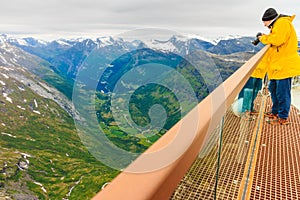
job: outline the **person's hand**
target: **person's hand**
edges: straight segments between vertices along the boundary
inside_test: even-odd
[[[263,35],[265,35],[263,32],[262,34],[258,36],[259,41],[260,39]]]

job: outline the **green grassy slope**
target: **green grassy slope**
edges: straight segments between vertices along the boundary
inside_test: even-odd
[[[22,80],[15,79],[6,74],[7,68],[0,67],[0,80],[2,91],[0,95],[0,191],[11,198],[16,198],[31,199],[34,197],[40,199],[89,199],[98,192],[103,184],[109,181],[118,174],[118,172],[102,164],[93,157],[82,144],[78,135],[72,118],[58,105],[53,101],[40,96],[33,92],[30,85],[23,84]],[[26,71],[19,69],[17,73],[23,73],[24,76],[31,77]]]

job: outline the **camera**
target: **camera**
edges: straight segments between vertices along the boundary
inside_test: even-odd
[[[262,33],[259,32],[258,34],[257,32],[256,39],[252,41],[252,44],[256,46],[256,44],[257,46],[260,41],[258,37],[263,35],[262,34]]]

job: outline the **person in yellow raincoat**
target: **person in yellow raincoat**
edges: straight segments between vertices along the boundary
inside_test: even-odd
[[[300,75],[300,58],[297,51],[298,47],[298,40],[296,32],[292,22],[296,15],[290,16],[279,14],[277,12],[274,8],[269,8],[263,13],[262,20],[264,25],[270,29],[270,34],[263,34],[258,37],[261,43],[266,44],[264,45],[270,44],[270,48],[265,56],[268,77],[270,81],[269,84],[269,90],[271,94],[272,104],[272,110],[268,115],[274,119],[269,122],[272,124],[286,124],[290,123],[287,121],[289,114],[291,102],[291,85],[292,77]]]

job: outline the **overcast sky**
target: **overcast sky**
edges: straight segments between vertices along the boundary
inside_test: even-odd
[[[261,19],[263,13],[268,7],[273,7],[280,13],[297,15],[294,21],[294,25],[300,38],[300,4],[299,0],[250,0],[246,1],[238,0],[210,0],[206,1],[200,0],[51,0],[47,1],[37,0],[1,0],[0,25],[0,33],[13,34],[25,34],[34,36],[41,35],[46,38],[47,37],[60,38],[66,36],[99,36],[116,35],[125,31],[142,28],[156,28],[172,30],[184,34],[195,34],[209,38],[215,38],[230,35],[255,36],[257,32],[269,32],[263,25]]]

